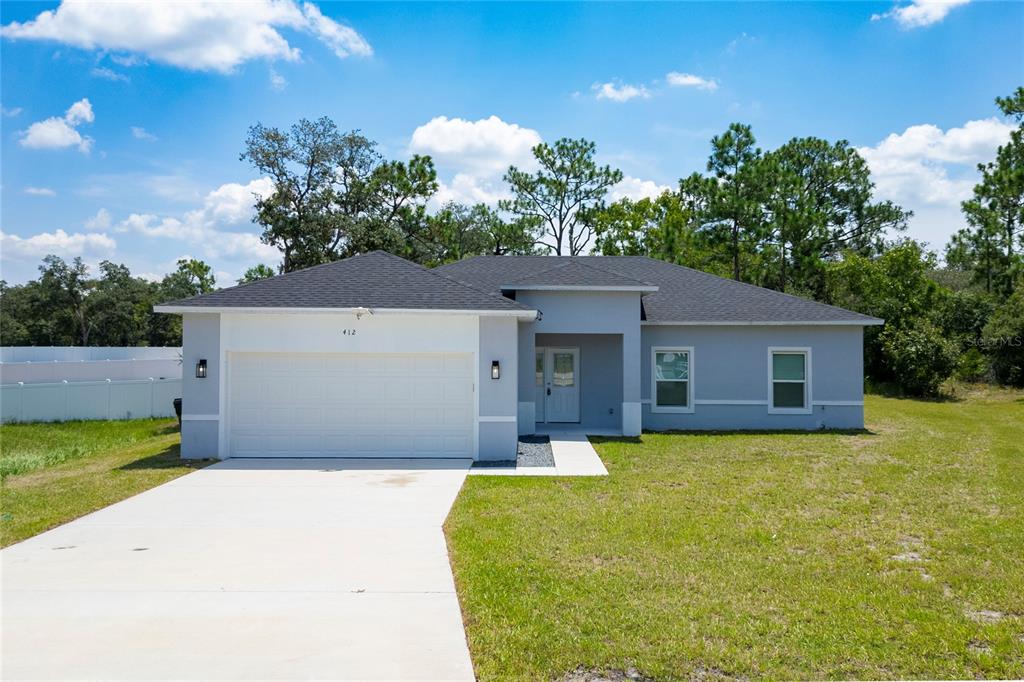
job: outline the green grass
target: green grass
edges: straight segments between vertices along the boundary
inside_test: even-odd
[[[7,424],[0,426],[0,469],[4,472],[0,513],[0,546],[6,546],[175,478],[208,463],[180,460],[177,422],[162,419],[125,421],[86,421],[46,424]]]
[[[58,423],[42,423],[8,424],[0,426],[0,477],[24,473],[138,443],[166,433],[173,424],[166,419],[142,419],[122,421],[73,421]]]
[[[469,477],[445,525],[474,666],[480,680],[554,680],[580,665],[601,669],[634,667],[660,680],[720,677],[792,679],[1024,677],[1024,393],[966,390],[957,401],[933,402],[867,397],[868,431],[856,434],[644,434],[638,441],[606,439],[595,444],[611,476],[585,479]]]

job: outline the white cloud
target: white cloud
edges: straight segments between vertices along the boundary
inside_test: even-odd
[[[126,75],[113,70],[107,67],[101,67],[94,67],[90,73],[95,77],[117,82],[129,82],[130,78]]]
[[[232,258],[262,259],[271,262],[278,260],[281,254],[277,248],[262,243],[258,235],[251,232],[236,232],[223,229],[248,223],[253,217],[255,196],[266,197],[273,192],[274,186],[270,178],[260,178],[244,185],[237,183],[227,183],[208,193],[201,207],[185,213],[179,217],[148,214],[131,214],[115,227],[118,232],[139,234],[149,237],[187,241],[191,244],[203,246],[205,258],[213,259]]]
[[[132,137],[139,140],[152,141],[156,141],[159,139],[154,135],[145,130],[145,128],[138,126],[132,126],[131,131]]]
[[[440,164],[448,164],[474,171],[478,174],[503,173],[509,165],[526,165],[532,161],[532,148],[543,140],[537,131],[504,121],[493,115],[488,118],[475,121],[439,116],[420,126],[413,132],[409,147],[410,153],[429,154]]]
[[[116,241],[105,234],[68,233],[60,228],[51,233],[47,232],[25,237],[0,232],[0,250],[5,260],[15,258],[34,259],[53,254],[66,258],[85,255],[103,256],[112,254],[116,246]]]
[[[945,244],[951,234],[964,224],[959,204],[969,197],[978,178],[976,164],[994,159],[997,147],[1007,141],[1013,127],[995,118],[970,121],[959,127],[943,130],[932,124],[910,126],[903,133],[893,133],[873,147],[862,147],[857,150],[870,166],[878,197],[891,200],[915,213],[910,225],[912,236],[925,240],[937,247]]]
[[[52,189],[47,187],[26,187],[23,193],[35,196],[39,196],[52,197],[56,196],[56,192]]]
[[[316,5],[306,1],[303,5],[303,13],[307,20],[311,31],[323,42],[330,47],[339,58],[345,58],[352,55],[361,56],[370,56],[374,53],[368,42],[357,32],[353,29],[324,16]]]
[[[66,122],[70,125],[75,126],[83,122],[93,123],[95,119],[91,104],[87,98],[83,98],[70,106],[65,115]]]
[[[21,114],[23,110],[21,107],[8,108],[4,107],[0,107],[0,114],[5,117],[15,117]]]
[[[287,87],[289,81],[272,67],[269,70],[269,79],[271,88],[277,91],[281,91]]]
[[[111,61],[119,65],[126,67],[132,67],[140,65],[145,61],[136,55],[131,54],[127,55],[115,55],[110,56]]]
[[[5,38],[52,41],[88,50],[114,51],[123,66],[128,59],[142,57],[190,70],[230,73],[241,64],[254,59],[298,61],[301,51],[291,45],[278,29],[287,29],[311,34],[326,45],[339,57],[372,55],[372,49],[366,40],[352,28],[323,15],[314,4],[307,2],[300,6],[295,0],[251,0],[247,2],[216,2],[209,0],[157,2],[146,0],[125,0],[116,3],[84,0],[64,0],[57,9],[44,11],[31,21],[10,23],[0,30]]]
[[[96,231],[101,232],[110,228],[112,223],[112,218],[110,212],[104,208],[100,208],[97,212],[95,216],[85,221],[84,226],[88,231]]]
[[[508,196],[507,188],[501,178],[511,164],[529,170],[536,166],[531,150],[543,140],[537,131],[504,121],[494,115],[474,121],[439,116],[416,128],[412,135],[408,148],[409,153],[430,154],[441,170],[438,190],[427,205],[434,210],[450,201],[468,204],[484,203],[493,206],[500,200]],[[444,179],[445,171],[450,172],[449,179]]]
[[[625,198],[635,201],[646,198],[655,198],[667,191],[671,191],[671,187],[664,185],[660,185],[650,180],[644,180],[630,176],[624,176],[620,182],[610,188],[608,199],[613,202]]]
[[[902,29],[907,30],[929,26],[942,21],[949,13],[953,9],[959,6],[968,4],[971,0],[912,0],[911,4],[895,7],[888,12],[872,15],[872,21],[877,21],[888,18],[893,18]]]
[[[666,82],[669,86],[676,87],[687,87],[694,88],[699,90],[714,91],[718,89],[719,85],[715,79],[698,76],[693,74],[677,72],[669,72],[665,78]]]
[[[617,102],[625,102],[635,98],[639,98],[646,99],[651,97],[650,91],[643,85],[635,85],[611,82],[604,83],[595,83],[591,88],[595,93],[596,99],[606,99]]]
[[[83,123],[92,123],[95,117],[90,102],[86,97],[71,105],[63,117],[53,117],[34,123],[25,131],[21,133],[20,143],[23,147],[38,149],[59,149],[71,147],[76,147],[83,153],[89,153],[93,142],[92,138],[80,134],[76,128]]]
[[[500,199],[510,198],[510,194],[505,184],[496,178],[481,178],[465,173],[456,173],[450,182],[439,181],[438,190],[429,202],[429,207],[436,210],[448,202],[455,202],[467,205],[474,205],[480,203],[495,207]]]

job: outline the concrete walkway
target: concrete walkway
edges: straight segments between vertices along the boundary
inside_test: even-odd
[[[563,431],[549,434],[554,462],[554,467],[478,467],[470,470],[470,475],[497,476],[607,476],[608,473],[603,463],[584,432]]]
[[[469,468],[470,461],[278,460],[230,460],[186,476],[1,551],[2,570],[2,679],[312,679],[473,680],[473,672],[441,527]]]

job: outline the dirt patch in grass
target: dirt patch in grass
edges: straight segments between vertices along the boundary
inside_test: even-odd
[[[655,682],[654,678],[646,676],[633,667],[623,670],[614,669],[604,670],[580,666],[560,677],[560,682]]]

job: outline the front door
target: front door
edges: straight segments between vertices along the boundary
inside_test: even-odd
[[[579,348],[546,348],[545,352],[544,371],[545,376],[544,407],[545,422],[579,422]]]

